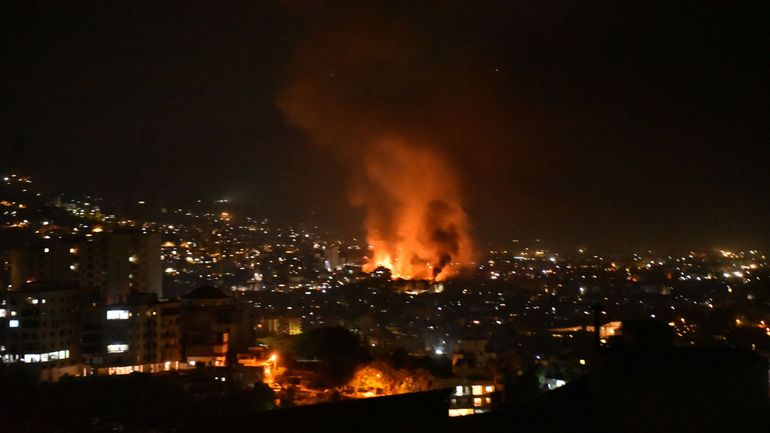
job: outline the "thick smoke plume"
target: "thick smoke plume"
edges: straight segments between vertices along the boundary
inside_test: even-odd
[[[366,224],[368,242],[373,248],[373,257],[367,269],[371,270],[377,266],[385,266],[391,269],[393,276],[405,278],[442,279],[450,275],[452,271],[446,267],[453,262],[466,264],[471,258],[471,242],[468,233],[468,221],[460,202],[459,189],[451,165],[437,152],[429,147],[400,136],[383,136],[368,144],[362,163],[366,181],[354,188],[354,203],[365,206],[367,211]]]
[[[473,259],[473,248],[456,165],[453,161],[457,154],[449,151],[460,138],[468,136],[467,119],[479,118],[473,111],[483,105],[473,87],[465,81],[472,77],[467,65],[453,63],[468,57],[461,48],[454,52],[446,51],[446,40],[436,45],[429,36],[414,31],[415,25],[404,25],[403,19],[384,9],[352,9],[317,10],[306,17],[307,35],[297,47],[289,66],[286,85],[277,103],[292,122],[302,128],[313,142],[333,152],[350,173],[351,203],[366,209],[365,227],[368,242],[372,247],[372,258],[364,270],[372,270],[378,266],[389,267],[394,277],[443,280]],[[464,143],[472,150],[475,143]]]

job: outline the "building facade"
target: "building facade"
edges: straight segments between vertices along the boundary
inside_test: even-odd
[[[78,283],[83,289],[92,291],[108,303],[125,302],[129,294],[139,292],[153,293],[162,296],[161,237],[156,233],[146,233],[134,230],[90,234],[79,239],[67,241],[45,241],[10,251],[8,255],[11,290],[18,290],[25,284],[35,282]]]
[[[39,283],[25,285],[23,290],[0,292],[0,360],[7,364],[19,362],[29,364],[40,370],[41,380],[57,380],[65,374],[76,375],[81,374],[80,355],[81,319],[84,305],[82,292],[76,287],[64,285],[53,285]]]

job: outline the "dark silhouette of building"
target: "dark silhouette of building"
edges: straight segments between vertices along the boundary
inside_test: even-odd
[[[80,374],[81,370],[79,363],[80,355],[81,316],[85,306],[82,292],[75,286],[64,284],[30,283],[23,286],[19,289],[0,292],[0,361],[5,364],[22,363],[38,371],[41,380],[56,380],[65,374]]]
[[[767,431],[770,426],[770,408],[768,404],[768,361],[752,352],[729,348],[676,348],[671,345],[670,329],[661,323],[653,321],[625,321],[619,333],[609,341],[609,345],[594,354],[590,373],[527,404],[516,407],[507,407],[493,413],[453,419],[451,431],[478,432],[506,428],[517,431],[536,432],[589,431],[596,432],[704,432]]]
[[[181,322],[183,353],[184,358],[188,363],[215,366],[225,366],[227,362],[227,357],[231,350],[232,343],[238,339],[242,321],[242,311],[234,305],[231,298],[215,287],[203,286],[195,289],[181,298],[182,316]]]
[[[10,288],[15,290],[28,283],[35,282],[61,283],[65,282],[78,284],[85,290],[93,291],[109,303],[124,302],[130,293],[143,292],[162,295],[162,278],[160,244],[160,235],[156,233],[146,233],[135,230],[96,233],[74,240],[66,241],[62,240],[39,242],[34,242],[26,246],[11,250],[8,254],[10,266]]]

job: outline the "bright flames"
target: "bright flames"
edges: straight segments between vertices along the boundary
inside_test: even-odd
[[[354,192],[354,204],[364,206],[367,211],[366,222],[367,240],[372,250],[372,258],[364,267],[365,271],[370,272],[381,266],[390,269],[393,278],[435,280],[443,280],[453,275],[460,267],[472,259],[472,249],[467,216],[461,205],[458,182],[450,165],[444,158],[430,147],[416,143],[408,143],[402,137],[389,137],[375,141],[364,157],[365,178]]]

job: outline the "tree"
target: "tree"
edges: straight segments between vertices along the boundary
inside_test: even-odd
[[[384,360],[379,360],[358,369],[349,384],[352,387],[357,391],[372,392],[375,394],[383,394],[388,395],[399,394],[423,391],[430,389],[433,382],[433,377],[427,370],[420,368],[414,370],[408,369],[396,369]]]
[[[342,327],[338,326],[314,329],[297,336],[292,347],[292,353],[296,357],[321,360],[319,372],[322,382],[329,387],[341,386],[351,379],[358,366],[369,360],[369,356],[359,337]]]
[[[262,382],[256,382],[251,393],[252,407],[256,411],[273,409],[275,405],[276,394],[275,391],[266,384]]]

